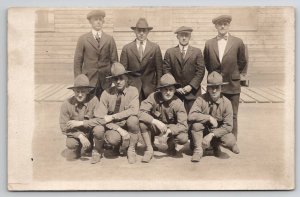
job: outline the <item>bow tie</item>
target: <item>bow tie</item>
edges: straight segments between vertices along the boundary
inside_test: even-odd
[[[228,36],[226,35],[222,36],[218,35],[217,38],[217,40],[222,40],[220,39],[228,40]]]

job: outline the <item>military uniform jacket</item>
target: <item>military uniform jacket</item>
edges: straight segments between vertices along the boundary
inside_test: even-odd
[[[221,74],[222,74],[224,82],[229,82],[229,84],[222,87],[222,92],[229,94],[237,94],[241,92],[240,83],[240,74],[244,68],[246,64],[245,50],[245,46],[242,40],[239,38],[229,35],[222,60],[220,63],[219,57],[218,42],[217,37],[213,38],[209,40],[205,43],[204,55],[205,65],[209,73],[216,71]]]
[[[211,129],[211,133],[212,131],[214,133],[216,137],[221,137],[226,134],[231,132],[233,127],[233,114],[231,102],[224,96],[222,96],[215,102],[212,101],[210,96],[209,93],[205,93],[202,97],[198,97],[196,101],[194,103],[189,113],[188,117],[188,121],[192,123],[196,122],[200,122],[204,125],[209,123],[209,119],[210,115],[215,118],[218,122],[218,128]]]
[[[74,73],[75,77],[80,74],[85,74],[89,78],[91,86],[95,86],[98,80],[98,74],[101,81],[101,87],[104,89],[108,88],[110,84],[106,82],[105,77],[109,76],[112,63],[118,61],[118,57],[116,45],[113,37],[103,32],[100,40],[100,44],[96,41],[91,31],[81,36],[78,40],[74,57]]]
[[[127,70],[132,71],[136,71],[140,73],[142,77],[134,77],[130,79],[131,81],[130,85],[137,87],[139,91],[142,90],[146,99],[149,94],[155,91],[160,79],[162,75],[162,56],[160,48],[158,45],[148,40],[147,40],[145,48],[143,55],[142,61],[141,62],[136,43],[136,40],[124,46],[121,53],[120,62]]]
[[[179,46],[174,47],[167,50],[165,54],[164,59],[163,74],[168,73],[168,72],[172,74],[178,83],[180,83],[183,87],[187,85],[192,85],[192,90],[189,94],[185,95],[185,99],[190,100],[195,100],[201,93],[201,83],[203,79],[205,72],[204,60],[200,49],[193,47],[189,45],[183,60]]]
[[[151,124],[154,118],[159,120],[166,124],[169,129],[171,130],[174,135],[176,135],[182,132],[187,132],[188,127],[187,124],[187,114],[183,103],[179,98],[175,96],[169,101],[164,101],[160,92],[155,92],[151,94],[150,94],[146,100],[142,101],[140,108],[139,116],[139,120],[144,123]]]

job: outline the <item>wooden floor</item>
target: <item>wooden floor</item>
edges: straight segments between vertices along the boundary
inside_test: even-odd
[[[283,88],[279,87],[242,87],[242,91],[240,97],[240,102],[243,103],[283,103],[284,101],[285,96]],[[40,84],[35,86],[35,101],[40,102],[61,102],[73,95],[73,91],[72,91],[66,88],[71,86],[73,85],[67,84]],[[205,91],[204,86],[203,89]]]

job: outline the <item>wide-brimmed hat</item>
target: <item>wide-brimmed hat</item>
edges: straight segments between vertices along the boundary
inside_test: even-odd
[[[222,74],[221,76],[218,72],[214,71],[208,75],[207,80],[207,86],[212,86],[225,85],[229,83],[227,82],[223,82],[223,79]]]
[[[190,33],[194,30],[190,27],[184,26],[182,26],[178,28],[174,33],[176,34],[184,32]]]
[[[89,80],[87,76],[83,74],[81,74],[77,76],[74,81],[74,85],[73,87],[69,87],[68,89],[72,89],[85,88],[91,88],[91,89],[95,87],[91,86],[90,85]]]
[[[111,69],[111,76],[106,77],[108,80],[108,78],[112,78],[120,76],[125,74],[134,73],[131,71],[127,71],[124,66],[120,63],[118,62],[116,62],[112,64]]]
[[[133,30],[137,29],[137,28],[141,29],[145,29],[152,30],[153,28],[154,27],[150,27],[148,24],[147,20],[144,18],[139,18],[136,24],[136,26],[130,28]]]
[[[158,87],[156,88],[159,89],[165,87],[166,87],[174,85],[176,87],[174,88],[179,88],[181,85],[180,84],[176,82],[175,78],[169,73],[166,74],[165,74],[160,78],[160,82]]]
[[[87,18],[89,21],[91,17],[96,16],[100,16],[104,18],[106,14],[105,13],[103,10],[94,10],[90,12],[87,14]]]
[[[232,21],[232,17],[229,15],[221,15],[217,17],[216,16],[213,20],[212,18],[212,23],[215,24],[217,24],[221,22],[226,22],[230,23]]]

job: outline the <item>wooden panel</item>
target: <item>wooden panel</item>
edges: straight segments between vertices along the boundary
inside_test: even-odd
[[[262,103],[267,103],[271,101],[266,98],[252,91],[251,91],[244,87],[242,87],[242,92],[248,96],[256,100],[257,102]]]
[[[257,88],[264,92],[268,94],[272,95],[279,98],[279,100],[280,98],[282,102],[284,101],[285,97],[283,93],[280,93],[271,89],[272,88],[261,87],[259,88]]]
[[[256,100],[246,94],[242,91],[240,95],[240,100],[241,98],[242,102],[247,103],[256,103]]]
[[[252,87],[247,89],[258,94],[266,98],[273,103],[279,103],[283,102],[283,99],[280,98],[266,92],[267,91],[262,91],[262,90],[258,88],[254,88]]]
[[[37,97],[36,96],[36,100],[41,100],[45,99],[54,94],[65,86],[64,84],[53,84],[48,90],[42,93]]]

